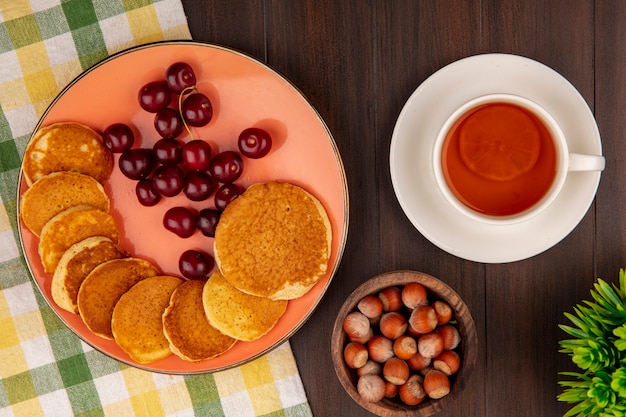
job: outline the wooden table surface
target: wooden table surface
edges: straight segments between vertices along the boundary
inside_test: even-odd
[[[315,416],[370,416],[345,393],[334,372],[330,354],[330,332],[341,303],[359,283],[382,272],[408,268],[437,276],[453,287],[470,307],[478,330],[480,352],[476,366],[457,401],[439,416],[560,416],[570,407],[557,401],[559,371],[573,370],[569,358],[558,352],[558,341],[566,336],[556,325],[567,322],[562,313],[587,297],[596,276],[616,283],[620,267],[626,267],[626,148],[623,140],[626,123],[626,1],[547,0],[430,0],[426,1],[408,0],[275,0],[183,0],[193,38],[235,48],[269,64],[297,85],[323,117],[334,136],[345,166],[350,194],[350,221],[348,239],[341,265],[328,292],[314,314],[291,341],[310,404]],[[503,264],[486,264],[460,259],[436,247],[413,227],[403,212],[393,192],[388,159],[393,128],[402,106],[416,87],[437,70],[463,57],[494,52],[516,54],[534,59],[558,71],[579,90],[596,117],[607,162],[594,203],[578,226],[555,246],[529,259]]]

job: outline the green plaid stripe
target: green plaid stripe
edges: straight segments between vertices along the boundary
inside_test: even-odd
[[[72,32],[77,52],[84,70],[108,56],[106,46],[94,7],[90,0],[70,0],[61,4],[69,27]]]
[[[195,414],[201,416],[220,416],[225,414],[222,408],[219,395],[215,381],[212,375],[208,375],[207,378],[199,378],[195,377],[191,378],[186,378],[185,382],[192,402]]]

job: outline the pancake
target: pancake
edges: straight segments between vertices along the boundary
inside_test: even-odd
[[[101,183],[110,176],[113,166],[113,156],[109,149],[104,145],[101,135],[86,125],[75,122],[61,122],[44,127],[35,132],[25,150],[22,166],[25,179],[29,186],[42,177],[52,172],[63,171],[70,171],[79,172],[91,176]]]
[[[92,236],[103,236],[109,238],[115,243],[119,243],[119,231],[112,216],[106,212],[86,206],[76,206],[65,210],[56,215],[46,223],[42,229],[38,250],[45,272],[50,273],[54,272],[62,256],[72,245]]]
[[[214,358],[229,350],[236,343],[236,339],[226,336],[212,326],[205,316],[202,301],[202,296],[204,281],[198,280],[188,280],[176,288],[171,297],[170,302],[163,316],[164,333],[170,344],[170,348],[176,355],[185,360],[194,362]]]
[[[108,238],[100,236],[93,236],[85,239],[71,246],[62,256],[57,267],[54,272],[51,284],[51,293],[54,301],[62,308],[73,313],[78,313],[77,297],[80,286],[89,273],[98,265],[113,259],[119,259],[127,256],[127,254]]]
[[[109,211],[110,201],[101,184],[92,177],[74,172],[62,171],[45,175],[35,182],[22,196],[20,200],[20,216],[25,226],[34,234],[39,237],[43,226],[55,215],[68,208],[80,205],[87,205],[105,211]]]
[[[114,308],[120,298],[137,283],[142,280],[159,274],[158,269],[147,260],[130,257],[126,258],[110,260],[94,268],[83,282],[79,290],[77,300],[79,312],[86,326],[95,334],[106,339],[114,339],[111,327],[111,322]]]
[[[214,255],[217,265],[224,276],[233,286],[246,293],[264,298],[288,300],[300,297],[310,290],[327,272],[331,249],[332,230],[327,214],[320,202],[304,189],[289,183],[271,182],[252,185],[224,209],[216,229],[214,244]]]
[[[288,303],[286,300],[273,300],[246,294],[232,286],[217,270],[206,283],[203,290],[203,304],[205,313],[210,323],[222,333],[239,340],[248,341],[256,340],[271,330],[276,324],[285,311]]]
[[[119,346],[134,360],[140,363],[149,363],[165,358],[171,354],[168,340],[164,337],[162,317],[165,310],[169,304],[171,295],[177,286],[184,282],[180,278],[169,276],[155,276],[144,279],[136,284],[120,297],[113,311],[111,326],[114,339]]]

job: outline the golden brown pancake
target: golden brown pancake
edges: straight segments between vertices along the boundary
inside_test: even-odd
[[[79,172],[91,176],[101,183],[110,176],[113,166],[113,157],[111,152],[104,144],[101,136],[96,132],[84,124],[73,122],[61,122],[44,127],[35,132],[26,148],[22,165],[24,177],[28,185],[31,185],[40,178],[52,172],[63,171],[70,171]]]
[[[206,283],[203,292],[203,304],[205,313],[210,323],[221,332],[236,339],[246,341],[256,340],[271,330],[276,324],[285,311],[288,303],[286,300],[273,300],[246,294],[232,286],[222,275],[219,271],[216,271]]]
[[[165,358],[171,354],[168,340],[164,337],[162,317],[165,310],[169,304],[171,295],[177,286],[184,282],[180,278],[169,276],[154,276],[140,281],[131,288],[119,299],[113,311],[111,326],[114,339],[119,346],[134,360],[140,363],[149,363]]]
[[[322,204],[313,196],[302,188],[288,183],[270,182],[250,186],[241,196],[231,202],[223,212],[217,225],[214,243],[215,260],[225,278],[235,287],[248,294],[274,299],[293,299],[303,295],[326,274],[330,257],[332,233],[330,222]]]
[[[78,313],[77,297],[80,286],[89,273],[98,265],[113,259],[118,259],[128,256],[116,243],[112,242],[109,238],[101,236],[93,236],[85,239],[71,246],[62,256],[52,278],[51,289],[52,296],[57,305],[62,308],[73,313]]]
[[[77,299],[79,311],[84,323],[94,334],[107,339],[113,339],[111,323],[114,307],[122,295],[128,291],[132,286],[142,280],[159,274],[158,269],[147,260],[131,257],[111,260],[99,265],[92,270],[83,282],[79,290]]]
[[[188,280],[176,288],[170,299],[170,303],[163,316],[164,333],[170,344],[170,348],[176,355],[185,360],[192,361],[199,361],[213,358],[222,354],[230,349],[236,343],[236,339],[226,336],[212,326],[205,316],[202,301],[202,296],[204,281],[198,280]]]
[[[86,206],[76,206],[65,210],[56,215],[46,223],[42,229],[38,250],[45,272],[50,273],[54,272],[62,256],[72,245],[92,236],[103,236],[109,238],[115,243],[119,243],[119,231],[112,216],[106,212]]]
[[[23,194],[20,200],[20,216],[25,226],[34,234],[39,237],[43,226],[55,215],[68,208],[80,205],[85,205],[105,211],[109,211],[110,205],[109,199],[100,183],[90,176],[74,172],[62,171],[48,174],[40,178]]]

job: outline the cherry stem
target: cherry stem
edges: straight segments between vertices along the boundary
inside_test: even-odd
[[[192,91],[197,92],[197,90],[195,86],[190,86],[182,90],[179,96],[178,101],[178,105],[179,113],[181,117],[183,124],[191,139],[193,141],[194,137],[187,123],[186,123],[184,115],[182,110],[182,106],[183,96],[188,93],[186,92]]]

